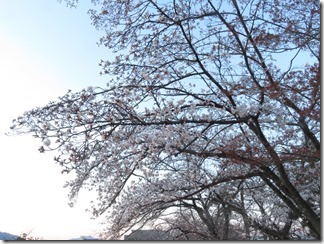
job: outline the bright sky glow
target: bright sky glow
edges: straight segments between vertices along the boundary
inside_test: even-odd
[[[41,237],[45,239],[68,239],[85,235],[94,235],[98,229],[97,221],[90,221],[90,214],[85,212],[88,200],[88,194],[81,194],[79,204],[74,208],[68,207],[67,189],[62,188],[68,176],[60,174],[61,168],[53,162],[53,153],[40,154],[37,150],[41,142],[29,136],[9,137],[3,134],[8,131],[12,119],[20,115],[25,111],[37,106],[41,106],[63,94],[69,89],[75,91],[90,86],[103,85],[107,78],[99,76],[100,68],[98,64],[101,58],[105,59],[109,53],[103,47],[99,48],[96,43],[101,35],[91,24],[90,19],[86,12],[90,6],[85,1],[81,1],[81,5],[76,9],[67,8],[65,3],[60,4],[55,0],[44,1],[34,0],[1,0],[0,5],[0,76],[1,84],[0,109],[1,113],[0,128],[0,145],[2,159],[0,165],[0,187],[1,191],[0,214],[0,231],[18,235],[22,233],[31,231],[31,235]]]

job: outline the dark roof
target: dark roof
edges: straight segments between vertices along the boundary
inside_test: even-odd
[[[124,236],[124,240],[171,240],[171,236],[170,236],[169,232],[164,231],[160,230],[156,230],[152,229],[153,230],[138,230],[132,231],[132,233]]]

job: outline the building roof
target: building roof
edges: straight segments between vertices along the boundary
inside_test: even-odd
[[[170,236],[169,232],[160,230],[150,229],[152,230],[138,230],[132,231],[132,233],[124,236],[124,240],[171,240],[171,236]]]

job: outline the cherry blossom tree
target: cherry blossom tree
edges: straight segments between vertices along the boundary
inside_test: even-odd
[[[132,228],[139,228],[172,212],[174,208],[178,209],[174,217],[180,216],[180,207],[195,212],[195,216],[206,225],[207,234],[222,239],[215,229],[216,223],[222,220],[226,227],[221,235],[226,237],[235,219],[242,224],[242,237],[249,239],[258,232],[274,239],[320,239],[320,23],[320,3],[313,0],[296,1],[262,0],[164,0],[122,0],[118,1],[92,0],[96,7],[89,11],[94,27],[106,31],[99,43],[114,52],[115,56],[101,61],[102,75],[107,75],[109,81],[105,87],[90,86],[79,92],[70,92],[45,106],[33,109],[13,121],[12,130],[17,133],[31,133],[44,142],[39,151],[57,150],[55,161],[61,165],[64,173],[74,172],[76,177],[65,185],[70,188],[70,201],[75,201],[81,187],[97,191],[98,196],[91,208],[94,217],[105,214],[107,229],[102,238],[118,238]],[[70,0],[68,4],[75,5],[78,1]],[[210,214],[218,208],[214,215]]]

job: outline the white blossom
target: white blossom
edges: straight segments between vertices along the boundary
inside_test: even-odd
[[[49,145],[50,147],[51,142],[49,138],[45,138],[47,139],[44,139],[43,144],[48,147]]]

